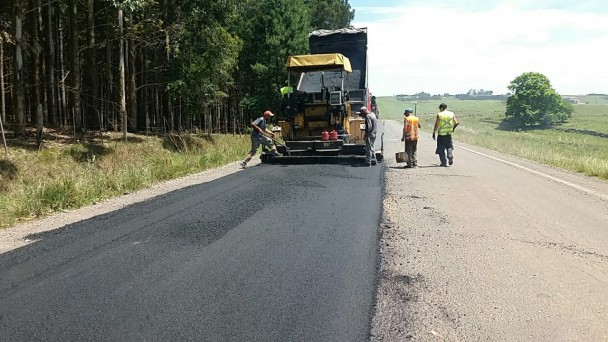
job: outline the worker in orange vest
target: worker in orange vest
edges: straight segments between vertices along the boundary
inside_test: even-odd
[[[404,114],[405,115],[403,132],[401,140],[405,142],[405,151],[408,157],[407,162],[405,168],[412,168],[417,166],[417,145],[419,138],[419,128],[421,128],[419,118],[414,115],[412,108],[406,108]]]

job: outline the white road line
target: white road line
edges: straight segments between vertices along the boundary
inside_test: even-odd
[[[603,200],[608,202],[608,196],[606,195],[584,187],[550,175],[534,170],[518,164],[485,154],[474,150],[459,146],[458,149],[463,149],[490,159],[512,166],[528,172],[534,174],[565,185],[588,194],[595,196]]]

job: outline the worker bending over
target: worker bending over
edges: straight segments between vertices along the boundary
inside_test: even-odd
[[[267,120],[268,120],[275,115],[269,110],[266,110],[263,115],[264,116],[258,118],[249,125],[252,127],[251,140],[252,146],[250,151],[246,158],[242,161],[241,161],[240,165],[242,168],[246,168],[248,163],[253,157],[256,153],[259,146],[262,145],[269,147],[272,153],[276,156],[280,155],[277,151],[276,147],[272,139],[274,139],[275,135],[274,133],[266,129],[267,124]]]

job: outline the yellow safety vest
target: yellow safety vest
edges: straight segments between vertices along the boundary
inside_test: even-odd
[[[280,88],[280,90],[282,95],[284,95],[288,94],[293,93],[293,87],[287,86]]]
[[[439,120],[438,135],[442,136],[447,135],[449,135],[453,133],[454,115],[456,115],[452,112],[446,110],[438,113]]]

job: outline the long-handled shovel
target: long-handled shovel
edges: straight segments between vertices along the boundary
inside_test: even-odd
[[[280,146],[284,147],[286,151],[288,156],[291,156],[290,152],[290,148],[287,146],[278,142],[276,139],[272,138],[271,138],[274,144]]]
[[[291,156],[290,152],[290,148],[287,146],[278,142],[275,138],[271,137],[267,134],[265,133],[261,133],[265,136],[272,140],[272,142],[276,145],[284,147],[286,151],[288,156]]]

